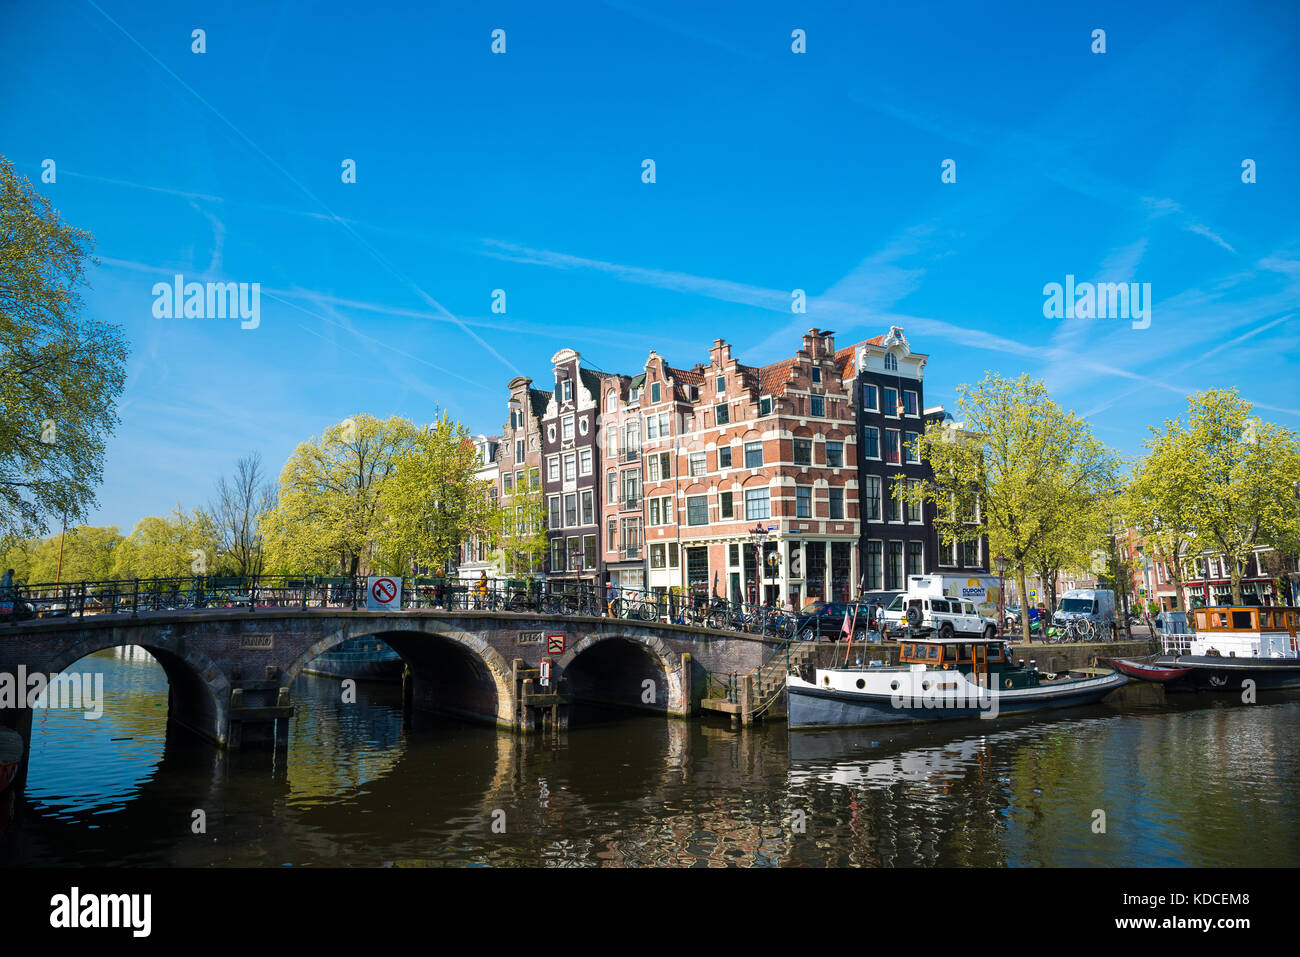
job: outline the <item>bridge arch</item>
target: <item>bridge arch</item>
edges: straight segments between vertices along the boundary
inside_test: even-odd
[[[167,677],[169,689],[168,720],[216,744],[225,744],[231,685],[226,673],[202,652],[172,635],[163,632],[145,640],[134,630],[113,629],[105,632],[88,632],[57,652],[43,667],[50,676],[60,674],[77,662],[95,653],[119,647],[136,646],[143,648],[158,662]]]
[[[656,712],[678,714],[684,713],[684,681],[680,658],[659,636],[635,632],[602,632],[585,636],[555,660],[558,676],[567,678],[569,691],[575,701],[585,701]],[[646,701],[647,681],[653,682],[653,702]]]
[[[509,727],[513,727],[515,715],[512,670],[500,653],[490,645],[485,634],[455,627],[452,622],[427,619],[366,620],[350,621],[309,645],[285,668],[285,685],[290,684],[311,660],[351,638],[372,637],[386,643],[403,658],[411,672],[413,705],[422,710],[441,711]]]

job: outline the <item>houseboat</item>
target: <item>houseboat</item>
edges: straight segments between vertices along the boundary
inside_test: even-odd
[[[308,663],[303,669],[305,673],[337,678],[376,681],[401,681],[404,663],[400,655],[379,639],[368,636],[346,640]]]
[[[1241,691],[1248,680],[1259,690],[1300,687],[1300,639],[1296,636],[1300,623],[1300,609],[1293,607],[1266,607],[1213,606],[1191,610],[1186,617],[1194,630],[1181,634],[1167,634],[1162,637],[1163,653],[1153,659],[1116,659],[1113,663],[1116,668],[1133,676],[1164,684],[1169,691]]]
[[[1096,703],[1129,681],[1126,676],[1110,669],[1084,669],[1053,674],[1039,671],[1034,662],[1010,661],[1008,645],[1001,639],[944,638],[930,637],[921,640],[903,639],[898,666],[815,669],[811,680],[801,675],[787,675],[788,723],[791,729],[860,726],[984,717]]]

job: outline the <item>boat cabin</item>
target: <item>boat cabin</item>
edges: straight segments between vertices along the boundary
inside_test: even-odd
[[[1189,614],[1195,631],[1187,649],[1191,655],[1258,658],[1300,657],[1300,644],[1297,634],[1300,623],[1300,609],[1280,606],[1211,606],[1195,609]]]
[[[935,638],[923,641],[906,641],[900,646],[899,665],[924,664],[934,670],[956,670],[973,676],[977,679],[991,670],[1000,671],[1009,666],[1010,660],[1003,640],[939,639]]]

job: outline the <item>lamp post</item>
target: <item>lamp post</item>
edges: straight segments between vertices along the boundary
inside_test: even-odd
[[[755,527],[749,531],[749,537],[754,546],[755,556],[755,573],[754,578],[755,584],[753,605],[761,604],[761,591],[763,571],[762,548],[768,537],[768,530],[760,523],[756,523]]]
[[[994,559],[999,577],[998,623],[998,632],[999,636],[1003,635],[1005,616],[1004,574],[1007,562],[1006,557],[1000,552]]]

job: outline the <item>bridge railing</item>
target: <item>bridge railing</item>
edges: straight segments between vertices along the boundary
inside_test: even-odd
[[[401,609],[480,610],[614,618],[685,625],[789,639],[833,639],[840,637],[841,621],[825,614],[793,612],[766,605],[729,600],[698,588],[684,592],[615,588],[573,579],[499,579],[444,577],[406,577],[402,579]],[[359,576],[260,575],[170,577],[15,585],[0,598],[0,620],[210,609],[358,609],[366,607],[367,578]]]

